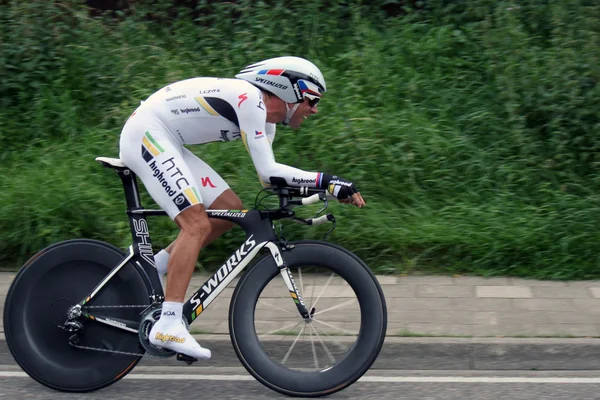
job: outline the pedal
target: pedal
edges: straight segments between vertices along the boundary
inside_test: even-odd
[[[184,362],[188,365],[190,365],[197,361],[199,361],[198,360],[194,358],[187,355],[181,353],[177,353],[176,359],[179,361],[183,361]]]

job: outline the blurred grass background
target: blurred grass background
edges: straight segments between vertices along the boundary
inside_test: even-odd
[[[0,263],[13,269],[42,247],[66,238],[89,237],[126,247],[131,241],[120,180],[93,160],[97,156],[117,157],[120,128],[140,101],[170,82],[195,76],[231,77],[246,64],[270,57],[293,54],[310,59],[322,69],[329,89],[318,116],[309,119],[298,132],[280,127],[274,145],[276,160],[305,169],[339,174],[357,184],[368,204],[362,211],[333,203],[329,208],[338,218],[338,227],[329,239],[354,251],[379,273],[430,273],[517,276],[550,279],[600,278],[600,162],[600,6],[594,1],[575,0],[355,1],[350,0],[272,1],[145,0],[115,1],[117,11],[101,12],[78,0],[0,1]],[[227,180],[249,208],[260,188],[253,165],[241,142],[190,147]],[[240,243],[244,233],[237,228],[203,251],[201,262],[207,269],[223,260]],[[149,220],[155,249],[163,248],[177,235],[175,224],[167,218]],[[284,224],[287,239],[319,238],[327,229]],[[153,204],[144,193],[146,207]]]

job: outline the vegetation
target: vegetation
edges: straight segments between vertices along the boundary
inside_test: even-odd
[[[368,204],[363,211],[334,203],[329,208],[338,218],[338,227],[329,239],[353,250],[380,273],[462,273],[560,279],[600,278],[600,5],[587,0],[455,1],[430,0],[411,6],[392,1],[365,2],[348,0],[195,2],[193,8],[181,1],[131,1],[127,9],[106,13],[92,12],[78,0],[0,1],[0,172],[0,263],[13,268],[41,248],[59,240],[78,237],[98,238],[126,248],[130,240],[120,180],[93,160],[97,156],[117,156],[120,128],[139,102],[170,82],[195,76],[230,77],[250,62],[281,55],[306,56],[322,68],[330,90],[319,107],[320,113],[296,132],[280,127],[274,146],[277,160],[308,170],[320,170],[349,178],[357,184]],[[226,179],[250,208],[261,186],[242,142],[191,147]],[[200,256],[204,266],[223,260],[244,236],[238,228],[217,241]],[[174,223],[165,218],[150,221],[156,249],[166,246],[177,235]],[[285,224],[286,238],[320,237],[328,228],[306,228]],[[385,12],[393,2],[403,12]]]

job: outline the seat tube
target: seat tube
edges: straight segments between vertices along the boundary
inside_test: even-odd
[[[117,170],[118,174],[122,181],[124,189],[127,207],[127,212],[130,224],[130,228],[132,235],[132,245],[134,256],[133,260],[138,262],[146,273],[156,293],[163,295],[162,287],[158,273],[156,269],[148,224],[144,215],[133,213],[133,211],[142,209],[137,183],[136,176],[131,170],[126,168]]]

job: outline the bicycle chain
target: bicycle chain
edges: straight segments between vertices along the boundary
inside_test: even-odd
[[[97,305],[93,305],[87,306],[89,305],[86,305],[82,306],[82,309],[87,308],[93,309],[106,308],[147,308],[151,305]]]
[[[160,358],[162,357],[155,356],[145,351],[144,354],[135,353],[131,352],[127,352],[116,350],[111,350],[93,347],[89,346],[85,346],[76,344],[69,340],[69,344],[73,347],[80,349],[111,353],[132,356],[137,356],[155,358]],[[82,306],[82,310],[87,308],[91,309],[112,308],[147,308],[152,305],[97,305],[95,306],[91,305],[89,306]]]
[[[115,350],[111,350],[99,348],[88,346],[84,346],[73,343],[69,340],[69,344],[73,347],[80,349],[97,351],[102,352],[112,353],[131,356],[146,357],[154,357],[159,358],[148,353],[141,354],[139,353],[127,352]]]

